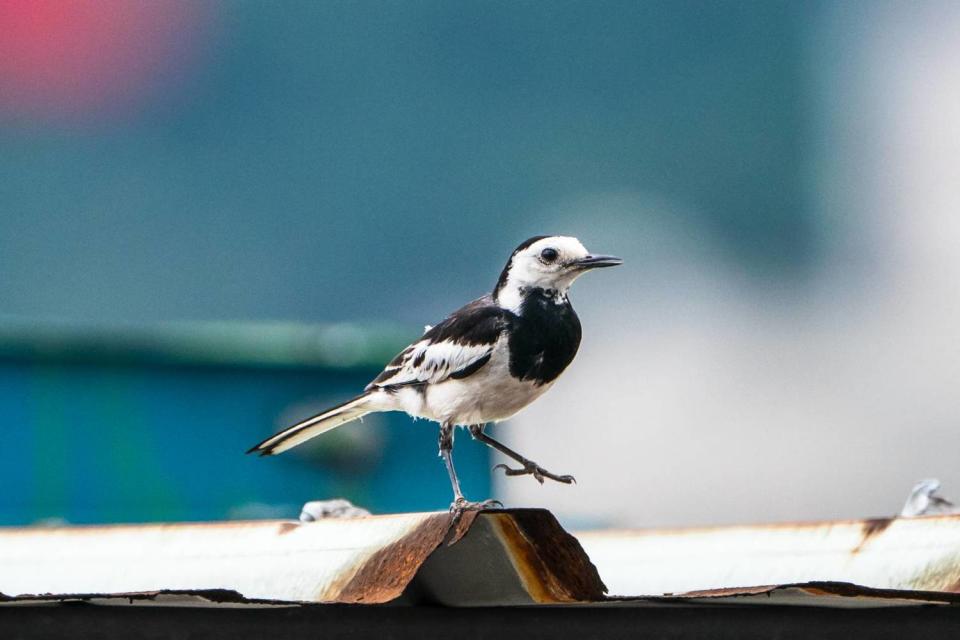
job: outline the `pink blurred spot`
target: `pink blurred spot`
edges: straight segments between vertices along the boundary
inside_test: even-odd
[[[181,87],[191,68],[197,64],[210,30],[211,4],[181,0],[1,0],[0,8],[0,116],[26,120],[82,122],[128,116]]]

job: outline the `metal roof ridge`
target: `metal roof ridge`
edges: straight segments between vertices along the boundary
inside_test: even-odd
[[[236,592],[246,601],[343,603],[432,602],[452,605],[576,603],[602,599],[605,586],[577,540],[562,529],[551,513],[541,509],[466,511],[455,520],[449,512],[408,513],[354,518],[328,518],[306,523],[273,520],[212,523],[161,523],[141,525],[97,525],[0,529],[0,592],[14,601],[36,601],[45,597],[126,597],[132,594],[214,592]]]

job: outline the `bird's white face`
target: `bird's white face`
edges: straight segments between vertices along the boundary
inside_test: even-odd
[[[513,255],[505,268],[498,285],[496,293],[497,300],[502,307],[518,312],[524,292],[537,288],[556,293],[558,302],[564,300],[568,289],[579,276],[593,268],[613,266],[621,263],[620,259],[610,256],[595,256],[590,254],[578,239],[565,236],[550,236],[522,245]]]
[[[588,257],[589,253],[579,240],[571,237],[556,236],[543,239],[535,242],[512,257],[510,276],[511,283],[528,287],[539,287],[547,289],[567,290],[570,285],[583,271],[569,268],[575,261]]]

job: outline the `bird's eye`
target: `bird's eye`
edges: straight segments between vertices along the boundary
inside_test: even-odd
[[[555,261],[558,257],[558,253],[556,249],[550,248],[546,248],[542,250],[540,256],[541,260],[546,263],[551,263]]]

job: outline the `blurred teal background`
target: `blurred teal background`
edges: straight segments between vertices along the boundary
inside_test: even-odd
[[[0,111],[0,311],[14,330],[0,356],[1,481],[15,490],[0,499],[0,522],[17,523],[49,518],[85,521],[204,518],[296,512],[297,502],[341,493],[377,510],[443,508],[448,490],[435,453],[435,430],[401,417],[375,418],[377,446],[338,466],[320,453],[259,461],[241,455],[243,450],[300,413],[289,407],[339,402],[363,386],[415,330],[491,287],[499,267],[519,240],[540,232],[576,234],[594,224],[587,210],[572,228],[557,229],[537,207],[576,193],[642,185],[710,208],[690,208],[699,233],[714,235],[747,269],[802,272],[815,246],[814,222],[799,207],[800,156],[805,124],[797,86],[799,25],[810,8],[783,2],[601,2],[518,3],[382,2],[33,3],[13,1],[0,14],[27,34],[0,48],[28,71],[8,68]],[[213,363],[201,353],[178,362],[169,352],[204,348],[186,329],[155,349],[151,327],[182,321],[302,322],[394,322],[394,340],[348,367],[301,361],[245,362],[228,354]],[[469,489],[479,496],[489,492],[487,453],[467,443],[456,452]],[[236,339],[285,341],[285,331],[266,325]]]
[[[28,318],[64,317],[80,321],[149,323],[189,319],[279,319],[316,322],[386,319],[420,326],[488,289],[512,248],[529,235],[560,232],[589,237],[591,213],[560,230],[544,208],[578,194],[639,189],[683,202],[696,233],[712,236],[748,270],[790,274],[804,269],[816,251],[817,221],[803,204],[803,154],[810,135],[802,93],[800,35],[813,3],[765,2],[207,2],[188,12],[179,1],[152,3],[86,3],[116,30],[131,29],[133,42],[103,36],[117,51],[90,48],[73,54],[105,58],[91,89],[108,95],[76,104],[84,78],[66,78],[67,90],[0,107],[0,205],[0,298],[4,312]],[[123,58],[135,54],[156,59],[124,67]],[[137,25],[138,12],[149,12],[150,26]],[[33,2],[13,0],[27,14]]]
[[[627,256],[629,265],[605,284],[579,283],[587,338],[661,317],[701,318],[708,336],[722,327],[706,312],[667,303],[687,285],[650,265],[699,260],[731,275],[718,285],[692,275],[706,297],[802,317],[817,305],[809,302],[848,222],[824,204],[824,151],[844,128],[832,115],[842,72],[827,68],[851,54],[867,3],[755,1],[535,2],[178,2],[7,0],[1,10],[0,74],[0,480],[9,490],[0,499],[0,524],[63,518],[75,522],[294,515],[306,499],[342,495],[378,511],[444,508],[449,494],[432,426],[389,414],[320,439],[306,451],[263,461],[241,455],[246,448],[298,417],[354,394],[420,328],[489,289],[511,249],[530,234],[574,234],[595,250]],[[461,435],[456,455],[472,497],[491,492],[489,455]],[[642,298],[646,302],[612,318],[607,303]],[[700,249],[665,254],[664,234]],[[599,502],[579,499],[578,517],[587,522]],[[660,373],[697,396],[692,380]],[[619,407],[616,421],[628,421],[636,403]]]

